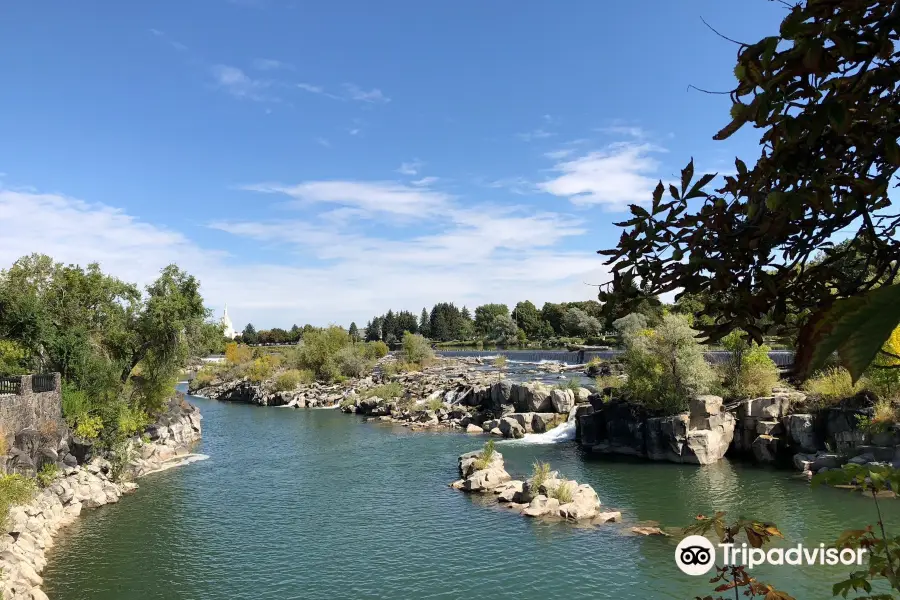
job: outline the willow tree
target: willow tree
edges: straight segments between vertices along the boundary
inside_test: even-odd
[[[696,326],[713,341],[738,328],[760,343],[765,333],[761,320],[777,327],[802,314],[797,339],[796,372],[804,377],[836,350],[855,378],[871,363],[900,319],[900,240],[897,235],[900,219],[888,194],[900,166],[900,68],[896,46],[900,29],[900,3],[887,0],[808,0],[792,7],[782,22],[779,34],[751,44],[739,42],[730,122],[713,137],[722,141],[747,125],[761,130],[761,152],[754,165],[735,160],[735,174],[726,176],[720,189],[707,190],[716,175],[707,174],[695,179],[693,160],[682,170],[680,182],[657,186],[648,207],[631,205],[632,218],[617,225],[626,228],[616,248],[602,251],[612,265],[613,287],[601,290],[600,297],[637,303],[643,293],[701,294],[712,319]],[[847,273],[848,259],[862,256],[865,264]]]

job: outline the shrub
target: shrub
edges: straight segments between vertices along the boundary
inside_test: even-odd
[[[428,410],[437,411],[444,408],[444,402],[439,398],[432,398],[427,402],[426,407]]]
[[[70,427],[82,416],[88,415],[92,409],[93,405],[87,393],[83,390],[78,389],[69,383],[64,383],[62,387],[62,409],[63,415]]]
[[[398,381],[385,384],[379,385],[369,389],[364,394],[364,398],[377,397],[386,400],[396,397],[402,396],[404,391],[402,386]]]
[[[0,475],[0,525],[5,525],[7,521],[10,508],[15,505],[23,504],[29,501],[35,492],[35,481],[18,474],[11,475]]]
[[[406,361],[417,364],[422,365],[429,363],[434,359],[434,354],[432,349],[429,344],[428,340],[421,335],[405,332],[402,341],[402,354]]]
[[[572,489],[568,482],[564,482],[553,489],[549,491],[549,497],[557,499],[560,504],[566,504],[572,502],[573,498]]]
[[[343,328],[336,326],[331,326],[327,328],[311,331],[305,334],[303,338],[303,344],[300,354],[300,366],[313,371],[318,379],[326,381],[334,381],[342,374],[335,357],[339,350],[351,344],[349,334]]]
[[[293,390],[302,384],[312,383],[315,379],[314,375],[311,371],[307,370],[290,369],[278,375],[275,380],[274,387],[275,391],[289,391]]]
[[[37,481],[41,488],[45,488],[52,484],[59,472],[58,466],[53,463],[45,463],[36,476]]]
[[[535,461],[533,465],[532,475],[529,479],[529,484],[532,489],[536,491],[549,479],[550,473],[550,464],[546,462]]]
[[[246,376],[253,382],[258,383],[264,381],[272,376],[273,372],[278,368],[281,359],[277,356],[273,355],[265,355],[257,358],[250,364],[246,371]]]
[[[228,364],[235,365],[243,364],[249,362],[252,358],[252,349],[248,346],[243,344],[239,344],[235,342],[229,342],[225,348],[225,359]]]
[[[88,440],[96,440],[103,429],[103,422],[102,418],[98,416],[82,415],[78,420],[73,433],[78,437]]]
[[[118,433],[122,437],[129,438],[140,432],[144,431],[151,421],[148,415],[144,411],[139,408],[135,408],[125,403],[121,403],[117,421]]]
[[[339,404],[340,408],[348,408],[352,406],[356,406],[356,403],[358,398],[355,394],[351,394],[341,399]]]
[[[386,356],[389,352],[389,347],[381,340],[377,341],[367,342],[364,347],[365,357],[371,360],[377,360]]]
[[[898,421],[898,411],[891,401],[884,399],[878,399],[875,404],[872,417],[859,417],[859,427],[870,433],[877,433],[885,431],[892,425]]]
[[[621,377],[615,376],[602,376],[602,375],[595,378],[595,385],[598,391],[602,391],[609,388],[618,389],[624,386],[625,382]]]
[[[475,465],[476,470],[481,470],[487,468],[490,464],[494,457],[495,451],[495,447],[494,440],[489,440],[485,445],[482,451],[478,456]]]
[[[770,348],[765,345],[758,345],[755,341],[749,344],[740,331],[734,331],[722,340],[723,345],[729,352],[729,358],[724,367],[724,374],[723,381],[724,393],[728,398],[741,399],[763,396],[771,393],[772,389],[779,381],[779,375],[777,367],[768,355]]]
[[[564,390],[570,390],[576,393],[582,386],[582,385],[579,379],[575,377],[572,377],[560,382],[555,386],[559,389]]]
[[[192,388],[197,389],[208,386],[217,378],[220,372],[218,366],[214,365],[206,365],[197,372],[192,381]]]
[[[824,403],[831,404],[856,395],[862,388],[861,383],[853,384],[851,374],[842,367],[832,367],[818,373],[806,381],[804,388],[809,394]]]
[[[630,330],[622,336],[626,347],[624,355],[625,367],[628,378],[624,387],[631,399],[644,405],[653,410],[668,414],[676,414],[687,410],[689,400],[693,395],[705,393],[714,379],[714,373],[705,360],[702,348],[697,339],[697,332],[691,328],[682,316],[667,313],[658,328],[651,330]]]
[[[357,378],[361,377],[370,370],[371,366],[370,360],[366,358],[363,348],[357,345],[352,345],[341,348],[335,355],[335,360],[339,373],[346,377],[352,377]]]

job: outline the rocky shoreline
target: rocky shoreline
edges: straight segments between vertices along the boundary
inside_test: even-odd
[[[45,553],[53,544],[53,539],[60,529],[71,523],[86,509],[117,502],[122,495],[133,491],[139,486],[129,481],[114,480],[112,463],[104,458],[94,457],[81,466],[68,466],[27,505],[11,507],[4,529],[6,533],[0,540],[0,567],[2,574],[0,589],[5,600],[46,600],[48,596],[40,589],[43,581],[40,575],[47,562]],[[127,452],[133,455],[126,467],[126,473],[134,478],[189,462],[194,455],[189,454],[190,447],[200,439],[202,415],[196,407],[189,404],[180,395],[170,402],[168,409],[157,423],[146,429],[145,437],[131,439]]]

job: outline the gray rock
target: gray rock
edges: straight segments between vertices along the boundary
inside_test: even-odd
[[[778,439],[772,436],[763,434],[757,437],[752,444],[752,449],[757,462],[764,464],[770,464],[776,462]]]
[[[553,389],[551,392],[551,400],[555,413],[568,414],[575,404],[574,393],[568,389]]]
[[[814,417],[809,414],[792,414],[784,417],[783,422],[785,427],[786,435],[791,445],[805,452],[814,452],[816,449],[816,442],[814,430]]]
[[[466,433],[475,434],[483,434],[484,430],[480,427],[471,423],[466,426]]]
[[[522,424],[517,420],[510,417],[505,417],[500,420],[499,428],[504,437],[519,439],[525,436],[525,430]]]

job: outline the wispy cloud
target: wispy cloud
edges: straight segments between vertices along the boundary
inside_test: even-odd
[[[558,196],[567,198],[575,205],[603,205],[613,209],[621,209],[627,204],[645,202],[657,183],[658,162],[652,155],[665,150],[651,144],[643,143],[618,142],[598,151],[591,152],[579,157],[558,162],[552,169],[560,175],[537,185],[542,191]]]
[[[522,177],[507,177],[496,179],[487,179],[481,178],[475,181],[476,183],[485,187],[493,189],[504,189],[511,193],[519,195],[527,195],[535,193],[537,190],[534,183],[526,178]]]
[[[432,185],[441,180],[437,177],[431,176],[429,177],[424,177],[420,179],[411,181],[410,184],[419,187]]]
[[[445,193],[422,187],[411,187],[400,183],[387,181],[310,181],[291,186],[274,183],[265,183],[242,186],[245,190],[267,193],[287,195],[300,203],[327,203],[356,208],[361,210],[370,217],[379,216],[406,217],[419,216],[434,212],[448,205],[452,197]]]
[[[267,92],[273,84],[269,81],[252,78],[239,68],[220,64],[211,66],[210,71],[218,87],[236,98],[246,99],[261,102],[278,102],[279,98]]]
[[[320,145],[326,148],[331,148],[332,146],[331,142],[327,139],[322,137],[318,137],[317,139],[316,137],[316,142]]]
[[[638,126],[626,125],[620,123],[604,127],[596,128],[596,131],[617,136],[625,136],[637,139],[645,139],[648,137],[648,133],[642,128]]]
[[[387,103],[391,101],[380,89],[374,88],[368,91],[361,88],[355,84],[349,83],[343,85],[347,97],[352,100],[369,103]]]
[[[403,162],[397,170],[398,173],[405,175],[413,176],[418,174],[421,169],[424,165],[424,163],[418,159],[414,159],[413,161],[407,162]]]

